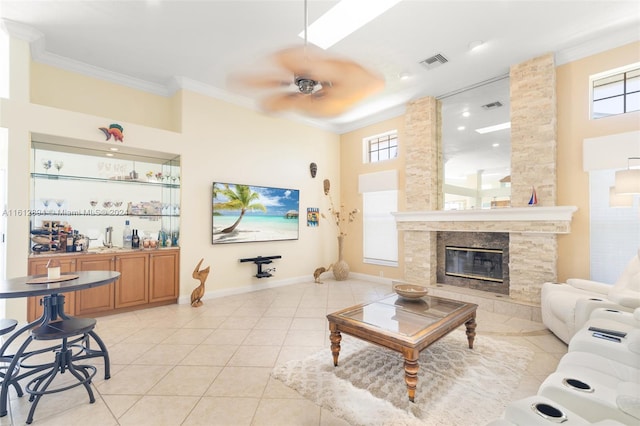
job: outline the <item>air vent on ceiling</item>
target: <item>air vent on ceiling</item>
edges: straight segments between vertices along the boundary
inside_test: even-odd
[[[482,106],[483,109],[488,110],[495,109],[503,106],[503,105],[500,101],[497,101],[483,105]]]
[[[444,64],[448,62],[448,60],[444,55],[440,54],[436,54],[420,62],[420,64],[427,68],[428,69],[432,69],[440,65]]]

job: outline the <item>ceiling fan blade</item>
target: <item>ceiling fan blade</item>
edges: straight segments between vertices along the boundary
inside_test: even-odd
[[[284,75],[280,77],[272,75],[236,75],[229,77],[228,81],[231,86],[242,88],[247,88],[266,89],[287,87],[293,83],[293,77]]]
[[[299,101],[299,99],[307,96],[300,93],[283,93],[269,96],[263,99],[261,103],[262,108],[267,112],[274,113],[283,111],[288,110],[296,109],[296,105]]]
[[[279,67],[290,72],[298,77],[304,77],[311,78],[316,68],[317,64],[329,58],[322,50],[314,46],[305,45],[280,50],[272,55],[272,61]]]
[[[271,113],[276,113],[290,110],[310,116],[317,117],[331,117],[339,115],[349,109],[354,103],[353,99],[349,97],[345,97],[340,95],[329,88],[321,90],[312,94],[294,93],[279,94],[270,96],[263,100],[262,106],[265,111]]]
[[[281,50],[270,56],[271,62],[276,68],[263,74],[245,74],[232,77],[232,82],[240,87],[258,89],[273,89],[261,103],[264,112],[276,113],[287,110],[291,110],[307,115],[319,117],[329,117],[341,114],[366,97],[370,96],[383,89],[385,79],[353,61],[333,56],[314,46],[304,45]]]

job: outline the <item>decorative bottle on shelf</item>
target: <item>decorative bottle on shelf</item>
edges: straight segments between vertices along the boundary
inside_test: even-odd
[[[138,235],[138,230],[134,229],[133,232],[131,242],[132,248],[139,248],[140,246],[140,239]]]
[[[123,234],[123,247],[126,248],[132,248],[132,232],[130,226],[130,221],[126,220],[124,229]]]

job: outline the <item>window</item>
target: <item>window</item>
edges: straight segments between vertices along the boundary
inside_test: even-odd
[[[397,158],[398,150],[398,144],[397,131],[396,130],[383,134],[370,137],[364,139],[365,157],[365,162],[373,163]]]
[[[591,118],[594,119],[617,115],[640,110],[640,64],[635,64],[628,67],[611,71],[591,77],[592,99],[592,107]]]
[[[398,243],[395,219],[391,213],[397,211],[397,190],[391,190],[389,191],[383,191],[367,192],[363,193],[363,258],[364,263],[392,266],[398,266]]]
[[[590,199],[590,279],[611,284],[616,282],[632,257],[637,253],[640,239],[640,223],[638,219],[639,197],[634,197],[632,206],[624,208],[613,208],[609,206],[609,189],[615,182],[615,170],[604,169],[589,171]]]

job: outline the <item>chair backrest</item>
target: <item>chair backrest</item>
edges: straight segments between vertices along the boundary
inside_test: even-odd
[[[637,255],[633,257],[617,281],[608,292],[608,298],[618,304],[634,309],[640,306],[640,249]]]

